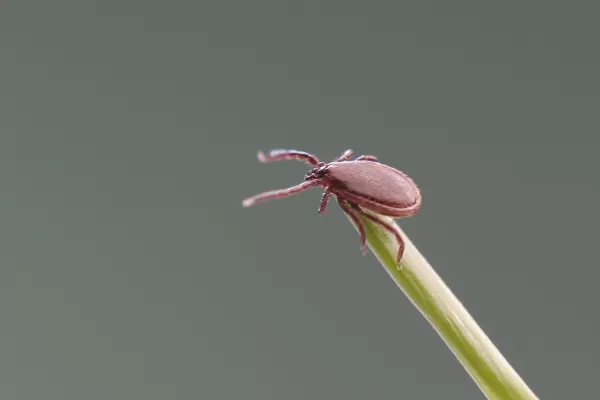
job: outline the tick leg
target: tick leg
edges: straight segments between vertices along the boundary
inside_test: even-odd
[[[320,161],[317,157],[309,153],[295,150],[276,149],[271,151],[267,154],[263,153],[262,151],[258,152],[258,157],[259,161],[263,163],[267,163],[279,161],[284,160],[295,160],[303,162],[315,166],[319,165]]]
[[[358,161],[378,161],[377,158],[377,157],[370,155],[362,155],[355,160]]]
[[[357,210],[359,213],[373,222],[381,226],[387,230],[395,236],[399,247],[398,250],[396,263],[400,263],[404,252],[404,242],[401,236],[397,230],[379,217],[373,215],[368,213],[363,210],[358,206],[352,203],[353,208]]]
[[[320,215],[325,215],[328,202],[331,195],[331,189],[327,188],[322,197],[318,211]]]
[[[286,197],[299,193],[311,187],[318,186],[320,183],[317,181],[309,181],[289,188],[265,192],[243,200],[243,207],[250,207],[256,204],[257,202]]]
[[[352,156],[354,152],[350,149],[348,149],[337,159],[334,161],[337,162],[345,161],[349,160]]]
[[[354,221],[358,228],[360,236],[360,245],[361,251],[364,255],[366,252],[366,235],[365,228],[364,224],[359,215],[359,211],[357,211],[349,206],[338,198],[338,203],[344,212]]]

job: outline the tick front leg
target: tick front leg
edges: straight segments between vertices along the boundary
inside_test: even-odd
[[[402,237],[398,231],[392,226],[379,217],[366,212],[357,205],[353,204],[353,208],[362,215],[373,222],[379,225],[394,235],[397,241],[398,246],[398,250],[396,262],[399,264],[402,258],[404,251],[405,245]]]
[[[338,203],[344,212],[354,221],[358,228],[360,237],[360,246],[362,254],[366,254],[366,233],[364,224],[360,217],[359,212],[350,207],[345,203],[338,198]]]
[[[295,160],[305,162],[310,165],[315,166],[319,165],[320,161],[317,157],[309,153],[301,151],[295,150],[275,149],[266,154],[262,152],[258,152],[258,158],[260,162],[265,163],[275,162],[283,160]]]
[[[299,193],[311,187],[318,186],[320,182],[316,181],[309,181],[289,188],[271,191],[262,193],[246,199],[242,203],[245,208],[252,206],[259,202],[274,199],[286,197]]]
[[[321,216],[325,215],[328,202],[331,195],[331,191],[328,187],[323,194],[318,211]]]
[[[354,153],[351,149],[348,149],[338,158],[334,161],[337,162],[346,161],[350,159]]]

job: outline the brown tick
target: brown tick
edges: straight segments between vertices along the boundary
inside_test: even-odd
[[[360,235],[361,252],[366,253],[366,239],[365,228],[360,215],[379,225],[394,235],[398,243],[397,263],[401,260],[404,250],[404,242],[397,230],[379,216],[398,218],[409,217],[418,212],[421,206],[421,193],[412,179],[400,171],[378,162],[376,156],[364,155],[352,160],[353,150],[347,150],[335,161],[328,163],[322,162],[312,154],[294,150],[273,150],[267,155],[259,151],[258,156],[259,161],[266,163],[292,159],[305,162],[314,167],[305,175],[304,182],[290,188],[265,192],[244,200],[243,207],[249,207],[261,201],[286,197],[299,193],[311,187],[320,186],[326,188],[317,211],[324,216],[329,198],[333,194],[341,208],[357,225]]]

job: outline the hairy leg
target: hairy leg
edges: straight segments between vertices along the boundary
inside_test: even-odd
[[[354,153],[351,149],[347,149],[337,160],[336,158],[335,162],[346,161],[350,159]]]
[[[379,217],[366,212],[356,204],[352,204],[353,208],[362,215],[370,220],[375,223],[379,225],[394,235],[397,241],[399,247],[398,249],[397,258],[396,262],[399,263],[401,261],[404,251],[405,246],[403,239],[397,230]]]
[[[259,202],[274,199],[286,197],[294,195],[303,191],[311,187],[317,186],[321,183],[318,181],[309,181],[289,188],[277,190],[270,191],[259,194],[243,200],[243,207],[250,207],[254,205]]]
[[[370,155],[362,155],[355,160],[358,161],[378,161],[377,158],[377,157]]]
[[[366,233],[365,229],[364,224],[359,215],[359,211],[355,210],[338,198],[338,203],[344,212],[354,221],[358,228],[360,237],[360,245],[361,251],[364,255],[366,252]]]
[[[283,160],[295,160],[303,162],[315,166],[319,165],[320,163],[319,159],[315,156],[309,153],[295,150],[275,149],[266,154],[262,152],[258,152],[258,158],[260,162],[265,163],[275,162]]]
[[[325,215],[328,202],[332,192],[331,192],[330,188],[327,188],[323,194],[318,211],[320,215]]]

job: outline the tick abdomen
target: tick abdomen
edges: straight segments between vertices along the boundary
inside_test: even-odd
[[[331,180],[335,188],[337,182],[347,191],[359,196],[373,199],[380,203],[391,206],[402,207],[410,207],[420,201],[420,194],[417,187],[411,179],[400,171],[380,163],[368,161],[345,161],[343,162],[333,162],[328,165],[326,176]]]

